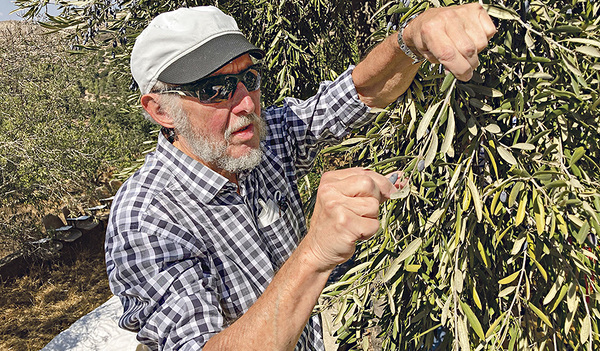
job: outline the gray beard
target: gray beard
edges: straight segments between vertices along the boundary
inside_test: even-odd
[[[184,137],[187,144],[193,154],[206,163],[217,167],[222,170],[232,173],[238,173],[242,171],[251,170],[260,164],[263,154],[262,148],[252,149],[247,155],[235,158],[227,154],[227,149],[231,135],[234,131],[250,123],[254,123],[254,127],[259,136],[262,141],[266,135],[266,122],[254,112],[240,118],[239,123],[231,126],[227,129],[224,136],[224,140],[213,140],[208,136],[193,128],[189,122],[189,119],[180,106],[174,108],[171,112],[176,133]]]

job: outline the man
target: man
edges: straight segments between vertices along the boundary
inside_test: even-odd
[[[213,7],[184,8],[157,16],[137,39],[131,57],[131,70],[142,92],[141,103],[148,116],[163,127],[155,153],[149,154],[143,167],[122,186],[115,198],[107,234],[107,267],[112,290],[125,307],[120,326],[138,332],[138,339],[152,349],[261,350],[324,349],[319,318],[310,314],[333,268],[352,256],[356,241],[368,239],[379,229],[378,208],[397,188],[383,176],[364,169],[347,169],[323,174],[308,232],[305,226],[296,180],[308,172],[321,146],[340,140],[352,129],[371,121],[370,107],[385,107],[403,93],[415,76],[420,58],[442,64],[462,80],[469,80],[478,62],[477,55],[495,32],[494,25],[479,4],[461,6],[427,10],[404,26],[400,36],[392,35],[375,48],[360,64],[345,71],[336,81],[323,83],[315,96],[305,101],[287,99],[283,106],[260,110],[260,70],[253,61],[264,54],[241,35],[234,20]]]

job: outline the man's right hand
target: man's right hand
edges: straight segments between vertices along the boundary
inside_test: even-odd
[[[318,189],[316,202],[308,232],[302,246],[310,251],[314,256],[316,268],[320,270],[329,270],[349,259],[354,254],[356,241],[369,239],[379,230],[379,204],[390,198],[391,194],[397,191],[396,187],[385,177],[375,172],[361,168],[351,168],[324,173]]]

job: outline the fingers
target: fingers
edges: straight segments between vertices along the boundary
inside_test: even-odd
[[[342,194],[348,197],[372,197],[378,200],[380,203],[390,198],[391,194],[397,191],[396,187],[388,179],[382,175],[373,171],[361,168],[349,168],[325,173],[322,178],[320,187],[334,186]]]
[[[378,219],[379,211],[379,201],[371,197],[355,197],[346,199],[343,207],[347,209],[357,216],[365,218],[369,218]]]
[[[447,70],[453,73],[459,80],[466,81],[472,77],[472,72],[479,64],[478,54],[486,47],[489,40],[495,33],[496,29],[491,19],[478,3],[465,5],[431,9],[426,11],[410,23],[405,30],[403,37],[407,45],[416,49],[431,62],[443,64]]]
[[[477,68],[479,64],[478,53],[480,49],[476,45],[473,40],[466,32],[462,26],[457,25],[453,26],[449,26],[446,32],[439,36],[438,40],[430,40],[430,50],[435,55],[438,62],[444,65],[445,68],[453,73],[459,80],[466,81],[471,79],[473,70]]]
[[[354,253],[356,241],[368,239],[378,231],[380,225],[379,220],[379,204],[397,190],[395,185],[386,177],[373,171],[361,168],[349,168],[323,174],[317,193],[317,197],[307,236],[307,244],[319,265],[325,269],[330,269],[336,265],[345,261]]]
[[[481,5],[477,4],[472,4],[475,5],[479,5],[478,7],[479,11],[479,21],[485,34],[488,41],[497,33],[497,29],[489,15]]]
[[[376,218],[368,218],[360,217],[355,221],[354,225],[357,234],[351,239],[353,243],[363,240],[367,240],[374,236],[377,231],[379,230],[380,226],[379,220]]]
[[[375,207],[375,211],[366,206],[362,207],[343,206],[337,208],[331,215],[335,217],[334,222],[337,223],[336,233],[343,235],[347,235],[348,242],[352,244],[358,240],[364,240],[374,235],[378,230],[380,226],[378,215],[377,207]]]
[[[395,187],[397,189],[401,189],[408,184],[408,179],[404,178],[404,172],[402,171],[395,171],[384,176],[388,178],[388,179]]]

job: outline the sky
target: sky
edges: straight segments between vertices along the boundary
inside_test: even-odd
[[[23,18],[19,17],[17,13],[10,14],[10,12],[16,9],[16,7],[13,2],[12,0],[0,0],[0,21],[13,20],[20,20]],[[50,5],[49,8],[51,12],[55,9],[55,6]],[[56,14],[56,12],[53,13]]]

